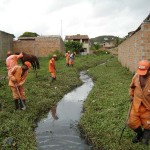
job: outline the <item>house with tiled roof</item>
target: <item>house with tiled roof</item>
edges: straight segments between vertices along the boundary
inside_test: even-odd
[[[76,35],[68,35],[65,37],[65,41],[77,41],[83,44],[83,48],[81,52],[86,53],[90,53],[90,41],[88,35],[82,35],[78,34]]]

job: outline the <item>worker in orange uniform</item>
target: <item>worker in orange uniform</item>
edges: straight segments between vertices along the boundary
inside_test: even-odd
[[[72,66],[73,68],[74,62],[74,61],[76,53],[74,52],[73,51],[70,55],[69,62],[69,66]]]
[[[69,61],[70,55],[70,51],[69,51],[65,54],[66,60],[66,66],[69,66]]]
[[[52,81],[56,80],[56,68],[55,61],[57,57],[55,54],[54,54],[52,58],[50,59],[49,64],[49,71],[51,75],[51,81],[54,82]]]
[[[10,51],[8,53],[7,51],[6,65],[8,73],[8,77],[10,73],[12,68],[17,65],[18,65],[18,59],[22,58],[23,56],[23,54],[21,53],[18,55],[12,55]]]
[[[24,88],[23,86],[25,82],[26,78],[28,74],[28,70],[30,69],[31,65],[31,63],[27,61],[21,66],[17,66],[19,65],[14,66],[14,68],[12,68],[10,72],[8,78],[9,76],[9,85],[11,89],[13,94],[13,98],[14,100],[16,110],[20,108],[21,109],[23,108],[23,104],[25,106],[26,97],[25,94]]]
[[[134,76],[130,85],[130,89],[129,91],[131,103],[132,105],[131,110],[129,116],[128,122],[128,126],[132,129],[137,133],[135,137],[132,140],[133,143],[136,143],[142,141],[143,144],[148,145],[149,140],[150,136],[150,71],[150,64],[147,60],[143,60],[138,63],[138,67],[137,72]]]

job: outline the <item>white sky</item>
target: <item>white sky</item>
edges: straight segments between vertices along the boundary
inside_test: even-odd
[[[103,35],[112,35],[122,37],[126,36],[130,31],[136,30],[143,20],[147,17],[150,12],[150,0],[0,0],[0,30],[9,33],[13,34],[17,37],[27,31],[31,32],[35,32],[40,35],[62,35],[63,38],[67,35],[85,34],[92,38]]]

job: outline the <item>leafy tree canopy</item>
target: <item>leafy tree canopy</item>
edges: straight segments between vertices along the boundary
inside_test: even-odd
[[[40,36],[36,33],[32,32],[24,32],[23,34],[18,37],[35,37]]]
[[[91,50],[98,50],[102,47],[98,44],[94,44],[91,46]]]
[[[66,51],[76,51],[74,52],[79,53],[82,48],[83,48],[83,44],[77,41],[67,41],[69,42],[65,42],[65,45]]]

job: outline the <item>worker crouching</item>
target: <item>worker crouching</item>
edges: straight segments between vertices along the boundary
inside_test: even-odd
[[[15,105],[15,108],[16,110],[20,108],[21,109],[25,108],[26,104],[25,102],[26,100],[25,91],[23,86],[25,82],[26,78],[28,74],[28,70],[30,69],[31,65],[31,63],[27,61],[21,66],[15,65],[17,66],[13,67],[8,77],[9,79],[9,85],[12,91],[14,101]]]
[[[130,85],[130,91],[129,89],[130,98],[132,105],[131,111],[129,116],[128,125],[131,129],[132,129],[137,133],[135,137],[132,140],[133,143],[136,143],[142,141],[143,144],[148,145],[149,140],[150,136],[150,72],[149,74],[150,69],[150,65],[148,61],[147,60],[143,60],[139,62],[137,72],[134,76]]]

